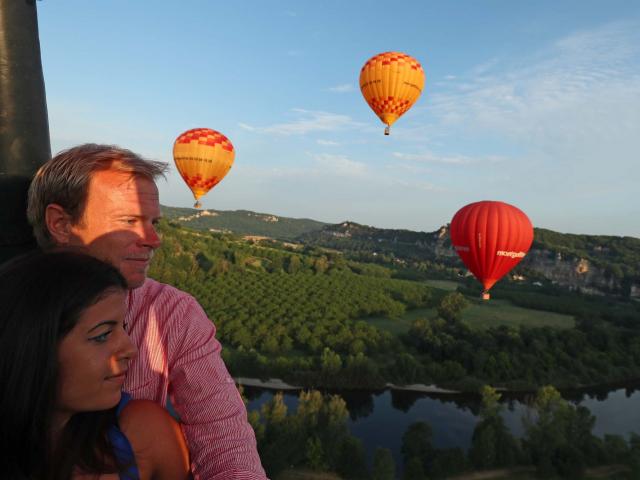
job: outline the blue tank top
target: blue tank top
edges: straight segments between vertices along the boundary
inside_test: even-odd
[[[113,448],[114,454],[119,464],[127,468],[119,474],[120,480],[139,480],[140,477],[135,458],[134,452],[128,439],[120,429],[118,423],[110,426],[107,432],[108,438]],[[118,417],[125,406],[131,399],[129,394],[122,392],[121,399],[117,407],[116,414]]]

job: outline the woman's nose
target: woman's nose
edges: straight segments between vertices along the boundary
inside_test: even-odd
[[[120,339],[120,343],[117,355],[119,360],[130,360],[136,356],[138,351],[137,347],[132,341],[128,334],[122,328],[119,332],[121,336]]]

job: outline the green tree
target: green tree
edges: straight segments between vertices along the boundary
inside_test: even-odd
[[[278,424],[285,420],[287,416],[287,406],[284,401],[282,392],[278,392],[266,403],[262,406],[261,411],[262,416],[268,424]]]
[[[322,274],[326,272],[329,266],[328,259],[324,256],[319,256],[315,261],[314,265],[314,269],[317,274]]]
[[[318,424],[318,420],[323,404],[323,399],[322,395],[319,391],[314,390],[306,392],[304,391],[300,392],[297,412],[297,417],[303,424],[310,428],[314,428]]]
[[[412,423],[403,434],[401,446],[401,451],[406,469],[413,459],[418,458],[422,463],[422,473],[427,472],[430,470],[435,451],[432,445],[432,431],[430,426],[425,422],[420,421]]]
[[[337,462],[336,471],[341,475],[347,479],[365,479],[370,478],[366,463],[365,451],[361,441],[353,436],[346,436],[339,443],[339,452]]]
[[[439,449],[435,450],[435,454],[429,471],[427,472],[430,477],[435,478],[448,478],[453,475],[457,475],[463,472],[467,469],[467,460],[464,451],[460,448],[450,448],[446,449]]]
[[[635,433],[631,433],[629,443],[629,452],[627,460],[625,463],[628,465],[631,471],[631,478],[640,478],[640,435]]]
[[[342,361],[339,354],[335,353],[329,348],[325,347],[322,354],[321,359],[321,368],[323,376],[327,379],[331,379],[338,374],[342,367]]]
[[[313,436],[308,438],[306,444],[306,455],[307,465],[314,470],[327,470],[327,463],[325,457],[324,452],[321,441],[318,437]]]
[[[540,476],[551,476],[559,474],[567,478],[581,478],[585,468],[590,462],[594,463],[603,456],[601,443],[591,432],[595,423],[595,417],[584,407],[575,407],[563,400],[558,391],[551,386],[545,386],[538,391],[534,404],[537,414],[537,418],[535,422],[525,417],[524,421],[526,434],[523,440]]]
[[[296,255],[293,255],[289,257],[288,258],[286,269],[287,273],[291,274],[295,274],[296,273],[300,270],[301,266],[301,262],[300,257]]]
[[[437,309],[439,316],[449,321],[454,321],[459,319],[461,312],[470,304],[460,292],[452,292],[443,297]]]
[[[629,446],[622,436],[616,435],[605,434],[603,441],[604,449],[606,453],[606,457],[605,461],[608,463],[624,463],[629,455]]]
[[[349,416],[349,412],[345,400],[338,395],[330,395],[323,405],[323,413],[326,419],[326,424],[333,432],[344,427]]]
[[[391,451],[385,448],[376,448],[373,459],[373,480],[395,480],[395,463]]]
[[[424,471],[423,462],[421,458],[414,456],[405,461],[404,465],[404,469],[403,480],[428,480],[426,475]]]
[[[500,395],[495,389],[489,386],[484,386],[481,390],[482,397],[481,420],[474,429],[471,448],[469,452],[469,458],[474,467],[480,469],[511,466],[515,464],[519,456],[519,448],[516,441],[507,428],[500,414],[502,409],[499,403]]]

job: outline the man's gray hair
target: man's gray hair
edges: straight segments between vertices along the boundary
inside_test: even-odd
[[[57,203],[70,215],[72,223],[77,224],[81,221],[85,208],[90,180],[95,172],[107,170],[114,170],[126,173],[130,173],[132,177],[142,177],[154,181],[159,177],[165,177],[168,168],[167,163],[147,160],[129,150],[112,145],[84,144],[60,152],[37,171],[31,183],[28,194],[27,216],[39,246],[44,249],[50,249],[56,245],[46,225],[45,213],[48,205]]]

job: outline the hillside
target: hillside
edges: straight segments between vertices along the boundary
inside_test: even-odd
[[[511,279],[541,283],[546,281],[586,293],[597,294],[613,294],[640,299],[640,238],[626,237],[564,234],[536,227],[532,248],[521,264],[512,272]],[[302,243],[319,247],[331,248],[348,253],[358,259],[382,263],[399,264],[422,270],[438,265],[465,270],[464,266],[452,249],[448,233],[448,226],[443,226],[437,231],[429,233],[402,230],[380,229],[350,222],[334,225],[328,225],[319,230],[303,234],[297,239]]]
[[[297,242],[307,246],[337,250],[344,253],[350,259],[392,266],[408,267],[420,271],[436,268],[442,269],[445,277],[451,275],[451,270],[466,271],[465,267],[451,248],[447,225],[434,232],[420,232],[398,229],[381,229],[348,221],[337,224],[329,224],[309,219],[296,219],[242,210],[234,211],[200,210],[162,206],[163,215],[170,221],[196,230],[227,232],[245,236],[269,237],[274,239]],[[628,237],[564,234],[536,227],[532,248],[521,264],[512,272],[511,279],[540,283],[547,282],[585,293],[604,295],[613,294],[631,298],[640,298],[640,239]]]
[[[166,219],[197,230],[226,232],[230,232],[238,235],[253,236],[264,236],[281,240],[292,240],[299,236],[311,231],[318,230],[327,225],[326,223],[308,219],[297,219],[242,210],[231,211],[213,210],[197,210],[190,208],[181,208],[161,206],[162,214]]]
[[[294,385],[352,388],[380,388],[389,382],[397,384],[435,384],[459,390],[475,390],[484,382],[511,388],[532,389],[545,384],[572,386],[617,381],[640,376],[640,303],[610,296],[605,298],[566,291],[549,283],[537,286],[532,282],[507,280],[496,286],[492,302],[480,302],[473,279],[460,277],[456,268],[445,268],[433,262],[420,271],[401,263],[382,264],[355,260],[347,254],[334,250],[266,239],[246,239],[230,234],[197,231],[164,220],[159,226],[164,243],[156,253],[149,275],[193,294],[217,326],[227,364],[233,375],[266,378],[281,378]]]

